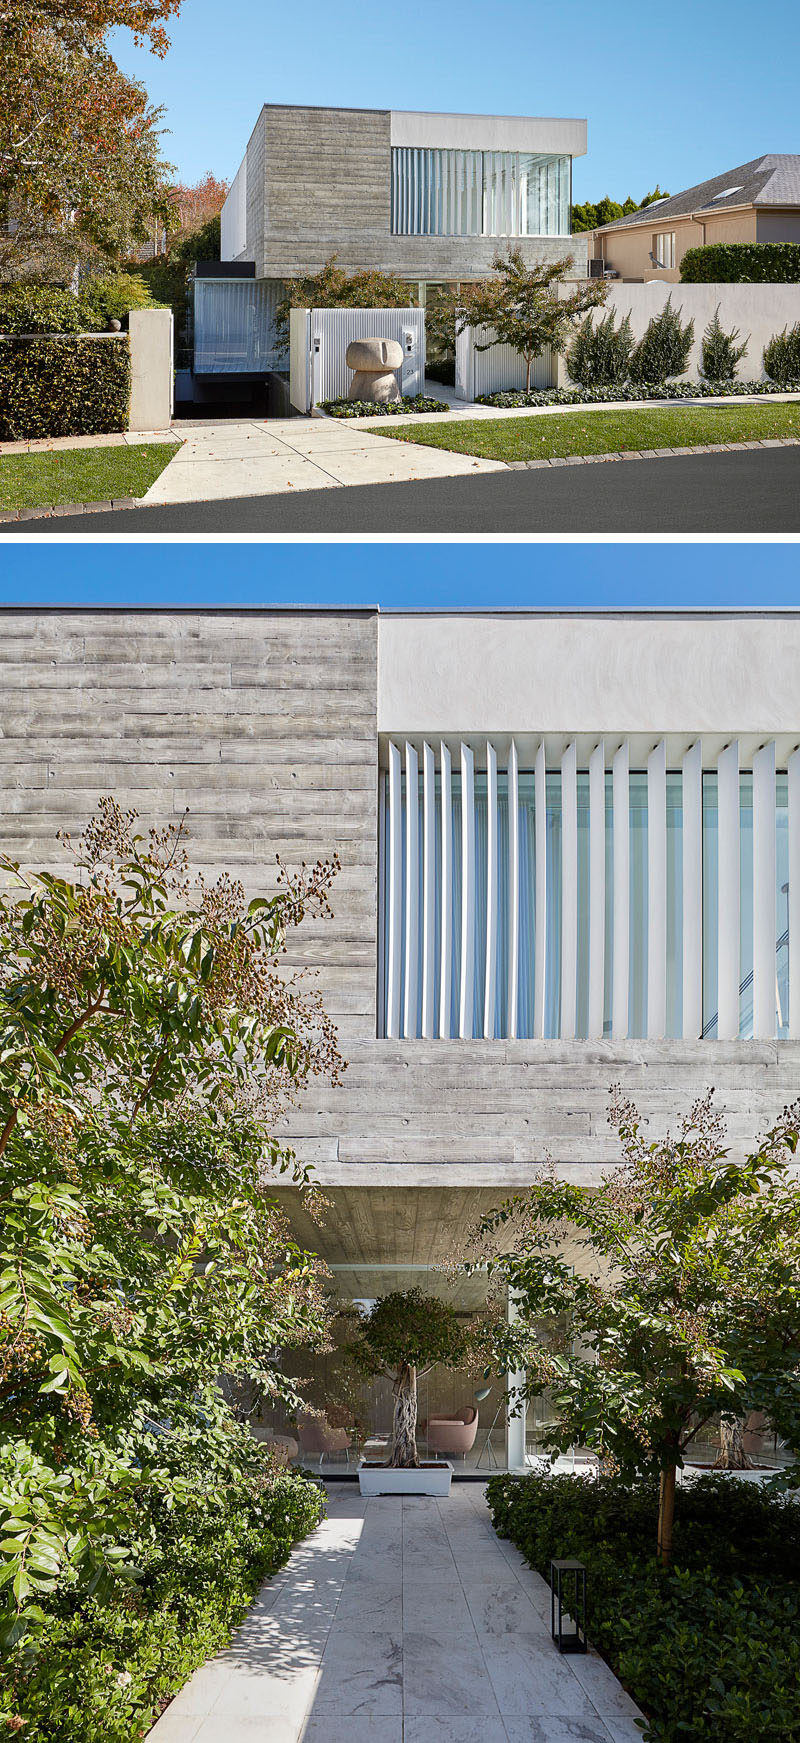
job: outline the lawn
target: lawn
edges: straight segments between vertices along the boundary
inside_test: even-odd
[[[107,446],[0,456],[0,511],[53,506],[66,503],[84,503],[142,496],[162,471],[177,450],[173,443],[149,443],[135,446]]]
[[[800,436],[800,403],[782,403],[774,405],[640,409],[609,412],[599,410],[537,414],[516,418],[469,420],[370,431],[379,436],[507,462],[605,453],[733,443]]]

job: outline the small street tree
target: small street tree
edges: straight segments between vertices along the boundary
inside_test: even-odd
[[[4,859],[7,887],[0,896],[0,1626],[9,1645],[38,1620],[37,1599],[65,1579],[71,1589],[101,1594],[123,1562],[134,1519],[147,1520],[148,1496],[170,1508],[196,1484],[228,1481],[254,1454],[219,1386],[220,1377],[296,1405],[275,1354],[288,1346],[326,1343],[328,1320],[319,1261],[299,1248],[269,1191],[277,1170],[304,1184],[305,1175],[273,1137],[275,1117],[316,1073],[337,1082],[341,1067],[335,1033],[316,992],[285,970],[286,937],[309,914],[326,915],[336,859],[279,878],[275,892],[247,901],[241,886],[224,874],[214,883],[190,879],[182,824],[143,837],[110,798],[101,803],[73,855],[72,876],[28,872]]]
[[[574,258],[527,266],[520,248],[511,247],[506,255],[498,253],[491,264],[496,278],[463,287],[457,305],[457,332],[461,332],[468,326],[492,328],[497,340],[511,346],[524,360],[526,368],[526,391],[530,391],[531,370],[534,359],[548,347],[562,353],[569,343],[578,317],[605,302],[609,286],[602,280],[581,283],[569,296],[559,296],[558,287],[568,280],[574,269]],[[478,350],[489,349],[494,340],[476,345]]]
[[[403,1292],[394,1292],[378,1300],[364,1318],[350,1347],[351,1357],[364,1375],[385,1374],[391,1379],[395,1398],[390,1456],[388,1462],[391,1467],[416,1468],[419,1464],[416,1442],[417,1412],[417,1385],[419,1374],[437,1365],[458,1368],[466,1365],[470,1349],[470,1337],[451,1305],[437,1298],[425,1296],[418,1288]]]
[[[740,1419],[761,1410],[792,1447],[800,1448],[800,1195],[791,1163],[800,1136],[800,1104],[791,1107],[742,1164],[730,1160],[724,1144],[724,1127],[708,1093],[682,1122],[678,1134],[648,1143],[633,1105],[616,1092],[608,1115],[621,1140],[624,1162],[594,1191],[550,1178],[492,1214],[481,1224],[480,1241],[502,1236],[506,1249],[499,1257],[487,1243],[485,1261],[513,1288],[520,1316],[513,1325],[494,1329],[495,1358],[507,1369],[527,1369],[524,1397],[549,1393],[560,1423],[550,1438],[554,1451],[582,1443],[627,1472],[659,1471],[658,1557],[670,1565],[676,1477],[691,1443],[713,1418]]]

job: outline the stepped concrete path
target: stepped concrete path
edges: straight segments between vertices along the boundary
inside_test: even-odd
[[[328,1520],[294,1552],[286,1569],[264,1587],[229,1649],[197,1671],[151,1731],[152,1743],[633,1743],[642,1736],[637,1708],[598,1655],[561,1657],[549,1638],[549,1590],[511,1545],[497,1539],[491,1526],[482,1484],[456,1484],[449,1499],[397,1498],[362,1500],[355,1485],[331,1484]]]

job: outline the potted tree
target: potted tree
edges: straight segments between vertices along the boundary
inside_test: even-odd
[[[449,1493],[453,1467],[447,1459],[420,1461],[416,1443],[417,1413],[417,1382],[419,1373],[439,1364],[455,1368],[466,1365],[471,1338],[450,1304],[415,1289],[390,1294],[378,1300],[361,1321],[350,1354],[363,1375],[386,1374],[391,1379],[395,1398],[389,1460],[375,1463],[361,1459],[358,1477],[362,1494],[410,1493],[436,1495]]]

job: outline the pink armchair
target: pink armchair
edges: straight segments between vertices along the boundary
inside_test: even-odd
[[[298,1428],[303,1456],[317,1457],[320,1471],[325,1456],[344,1453],[347,1465],[349,1466],[349,1450],[352,1442],[346,1430],[329,1426],[325,1418],[302,1413],[298,1417]]]
[[[460,1454],[464,1458],[474,1445],[478,1429],[478,1409],[474,1406],[467,1406],[453,1418],[429,1417],[427,1425],[427,1441],[431,1452]]]

